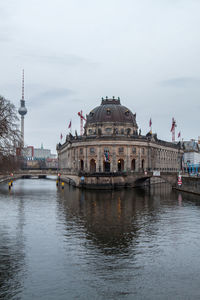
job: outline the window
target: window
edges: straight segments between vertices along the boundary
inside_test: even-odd
[[[130,135],[131,131],[131,128],[127,128],[126,131],[127,135]]]
[[[95,148],[90,148],[90,154],[94,154],[95,152]]]
[[[119,153],[123,153],[124,152],[124,148],[122,147],[121,147],[118,149]]]
[[[145,149],[143,147],[142,149],[142,153],[144,156],[145,152]]]
[[[83,148],[80,148],[80,154],[83,154]]]
[[[111,133],[112,129],[113,128],[107,128],[105,129],[106,133]]]
[[[111,110],[108,108],[106,112],[108,114],[106,115],[111,115]]]
[[[90,134],[92,134],[92,129],[89,129],[88,132]]]
[[[124,129],[122,128],[121,130],[121,134],[124,134]]]
[[[129,116],[129,112],[130,114],[129,110],[126,110],[125,113],[126,116]]]
[[[136,154],[136,147],[133,147],[132,149],[132,153],[135,154]]]

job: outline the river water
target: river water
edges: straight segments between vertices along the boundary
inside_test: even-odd
[[[0,299],[43,299],[47,300],[74,299],[194,299],[200,299],[200,288],[199,283],[200,273],[200,197],[183,194],[173,191],[166,185],[157,185],[150,188],[113,191],[83,191],[66,185],[64,190],[56,187],[55,181],[42,179],[27,179],[16,181],[10,192],[6,184],[0,184]]]

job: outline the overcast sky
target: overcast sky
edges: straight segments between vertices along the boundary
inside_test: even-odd
[[[22,68],[25,70],[25,99],[28,112],[25,118],[25,144],[40,147],[42,142],[45,148],[49,148],[56,154],[56,145],[59,141],[61,132],[66,137],[70,120],[72,118],[72,131],[80,131],[80,121],[77,113],[82,109],[84,114],[88,114],[94,107],[100,105],[101,97],[120,97],[122,104],[137,114],[137,122],[144,135],[149,129],[149,119],[152,118],[153,132],[157,133],[159,138],[171,141],[171,121],[173,116],[177,123],[176,136],[180,130],[183,139],[187,140],[192,138],[197,139],[200,134],[199,126],[200,100],[200,0],[39,0],[0,0],[0,35],[1,67],[0,94],[13,102],[18,109],[20,104]]]

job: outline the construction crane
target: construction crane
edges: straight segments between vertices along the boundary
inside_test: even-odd
[[[172,125],[171,129],[172,135],[172,142],[175,142],[175,127],[177,127],[176,122],[174,118],[172,118]]]
[[[85,117],[83,115],[82,109],[79,113],[78,111],[78,115],[80,118],[80,133],[81,137],[83,134],[83,120],[86,121]]]

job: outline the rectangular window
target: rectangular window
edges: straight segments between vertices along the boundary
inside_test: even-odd
[[[113,128],[105,128],[106,133],[111,133],[112,129]]]
[[[118,149],[119,153],[123,153],[124,152],[124,148],[122,147],[121,147]]]
[[[95,148],[90,148],[90,154],[96,153],[95,152]]]
[[[132,149],[132,153],[135,154],[136,154],[136,147],[133,147]]]
[[[80,154],[83,154],[83,148],[80,148]]]

